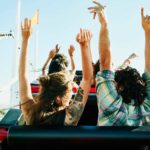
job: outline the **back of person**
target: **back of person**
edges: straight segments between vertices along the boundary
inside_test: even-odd
[[[70,75],[63,71],[52,73],[45,75],[39,77],[39,84],[40,88],[39,93],[36,100],[32,95],[29,79],[27,72],[27,64],[28,44],[29,38],[31,34],[31,20],[25,18],[24,22],[21,26],[22,38],[22,46],[20,58],[19,69],[19,84],[20,104],[21,108],[25,121],[27,125],[55,125],[76,126],[81,117],[82,114],[87,101],[89,91],[92,80],[92,64],[86,60],[92,59],[89,44],[90,46],[90,41],[92,36],[90,31],[84,30],[81,29],[79,34],[77,34],[76,41],[80,44],[81,50],[82,59],[83,77],[77,92],[73,100],[71,102],[73,83],[72,85],[73,77]],[[44,66],[46,66],[49,61],[49,57]],[[70,54],[72,55],[73,50]],[[54,54],[55,52],[57,50],[54,50]]]
[[[31,125],[35,125],[50,126],[64,126],[65,121],[66,111],[64,108],[63,110],[62,110],[55,112],[47,111],[43,110],[42,109],[40,113],[37,113],[37,111],[32,111],[31,116],[29,123]]]
[[[143,74],[143,78],[146,84],[146,86],[145,86],[143,81],[142,80],[132,77],[136,77],[136,72],[134,71],[134,74],[129,74],[135,69],[131,68],[130,69],[125,75],[125,73],[129,68],[129,67],[124,70],[116,72],[116,74],[112,72],[108,71],[98,73],[96,78],[97,82],[97,97],[99,110],[98,125],[103,126],[140,126],[150,124],[150,93],[148,89],[150,89],[150,83],[148,82],[150,79],[150,72],[147,72]],[[124,72],[124,76],[118,73]],[[135,81],[136,80],[140,83],[136,83]],[[116,89],[116,84],[118,84],[117,88]],[[123,86],[118,86],[121,85],[121,82]]]
[[[98,15],[99,21],[101,28],[99,35],[99,50],[100,70],[97,74],[96,79],[96,88],[97,92],[98,110],[99,110],[98,117],[98,125],[101,126],[140,126],[150,124],[150,81],[150,52],[150,27],[149,16],[144,17],[144,9],[142,8],[141,10],[142,26],[144,30],[145,36],[145,71],[142,78],[137,71],[138,70],[128,67],[125,69],[119,70],[114,73],[113,71],[112,62],[111,49],[110,44],[108,27],[107,22],[104,11],[105,8],[106,7],[95,1],[94,0],[95,7],[90,7],[91,13],[93,13],[94,19],[97,13]]]

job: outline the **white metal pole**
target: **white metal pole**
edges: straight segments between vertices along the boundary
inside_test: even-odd
[[[38,43],[39,45],[38,40],[38,34],[39,34],[37,29],[36,27],[35,38],[35,59],[34,57],[35,61],[34,67],[35,65],[34,69],[35,68],[34,73],[34,77],[36,80],[37,76],[37,72],[38,60]]]
[[[18,77],[18,62],[20,47],[20,15],[21,5],[21,1],[19,0],[15,1],[17,2],[17,8],[16,23],[16,38],[15,36],[16,40],[16,47],[14,51],[13,61],[12,72],[12,78],[14,78]],[[18,87],[18,80],[15,84],[14,82],[14,86],[13,84],[11,88],[11,93],[10,104],[11,106],[14,105],[15,101],[16,102]]]
[[[15,54],[15,58],[14,58],[16,66],[15,64],[13,70],[14,68],[14,76],[18,75],[18,64],[19,62],[18,61],[20,49],[20,22],[21,24],[20,19],[20,15],[21,5],[21,1],[19,0],[17,0],[17,11],[16,26],[16,47]]]

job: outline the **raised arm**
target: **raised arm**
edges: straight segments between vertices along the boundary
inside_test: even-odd
[[[145,9],[141,8],[141,14],[142,26],[144,30],[145,34],[145,71],[150,71],[150,16],[146,15],[145,17],[144,14],[144,10]]]
[[[102,11],[97,15],[99,16],[99,20],[101,25],[101,29],[99,35],[99,51],[100,61],[101,67],[101,71],[104,70],[110,70],[112,69],[111,64],[112,66],[111,59],[110,43],[109,36],[109,34],[107,26],[107,22],[104,14],[104,11]]]
[[[56,54],[57,53],[57,49],[55,48],[56,49],[52,49],[49,53],[48,57],[45,63],[44,64],[44,65],[42,69],[42,75],[46,75],[46,72],[45,72],[52,59]]]
[[[46,62],[45,62],[43,67],[42,70],[42,75],[46,75],[46,72],[45,72],[48,66],[52,59],[56,54],[56,50],[54,49],[52,50],[51,50],[49,54],[47,60],[46,58]]]
[[[124,60],[122,64],[117,68],[115,69],[117,70],[121,70],[126,68],[131,64],[132,60],[138,57],[139,56],[135,53],[132,53],[128,58]]]
[[[105,16],[104,11],[105,6],[102,6],[100,3],[93,1],[94,5],[95,3],[96,5],[95,7],[91,7],[89,8],[94,15],[94,19],[97,13],[98,14],[100,25],[101,23],[101,29],[99,35],[99,49],[100,63],[101,71],[104,70],[111,70],[112,68],[111,58],[110,45],[109,34],[107,25],[107,21]]]
[[[33,98],[32,96],[30,84],[28,79],[27,68],[27,55],[28,51],[27,46],[28,46],[28,42],[31,32],[31,21],[26,18],[24,21],[25,22],[21,25],[22,37],[22,48],[20,56],[19,71],[19,86],[20,100],[22,105],[21,106],[22,111],[25,118],[25,120],[29,120],[27,119],[31,106],[31,104],[29,104],[29,100],[31,100],[33,103]]]
[[[75,64],[74,60],[73,56],[74,58],[74,53],[75,49],[73,45],[70,45],[69,49],[68,47],[68,53],[70,57],[71,63],[71,68],[70,72],[72,77],[71,76],[72,80],[74,79],[75,71]]]
[[[82,64],[82,69],[83,75],[82,80],[78,89],[77,93],[74,98],[73,103],[71,103],[68,108],[69,109],[66,109],[65,125],[77,125],[77,124],[80,119],[87,101],[89,91],[91,84],[93,72],[92,64],[92,60],[90,48],[90,41],[92,36],[91,32],[90,32],[87,30],[80,29],[80,33],[77,35],[76,39],[77,41],[80,45],[81,50]]]
[[[92,80],[93,72],[92,62],[92,58],[90,48],[90,41],[92,37],[92,35],[90,31],[86,30],[80,29],[80,33],[78,34],[76,39],[77,41],[80,45],[81,50],[82,64],[82,74],[83,72],[82,80],[80,84],[80,86],[83,90],[84,92],[83,96],[83,100],[82,100],[84,107],[87,101],[88,95]]]

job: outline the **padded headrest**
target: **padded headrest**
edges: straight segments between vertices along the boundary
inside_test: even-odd
[[[142,132],[144,131],[134,131],[132,130],[136,128],[134,127],[104,127],[88,126],[66,127],[41,127],[21,126],[14,126],[9,129],[8,140],[8,142],[9,146],[14,148],[20,146],[20,144],[23,148],[24,146],[35,147],[33,146],[39,147],[42,145],[50,146],[51,147],[52,145],[58,148],[64,147],[68,147],[72,145],[76,147],[80,146],[93,147],[102,145],[109,146],[113,146],[117,144],[127,147],[126,146],[130,144],[130,146],[133,145],[141,145],[150,144],[150,131]]]

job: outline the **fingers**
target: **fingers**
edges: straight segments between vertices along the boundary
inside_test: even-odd
[[[104,6],[99,3],[95,1],[92,2],[97,5],[101,8],[103,9],[107,6]]]
[[[86,33],[86,41],[90,41],[92,37],[92,33],[88,30],[87,29],[85,35]]]
[[[23,29],[27,30],[31,28],[31,20],[28,20],[28,18],[25,18],[23,24],[21,21],[21,29]]]
[[[81,40],[82,42],[86,42],[87,40],[87,35],[86,34],[87,30],[83,29],[80,29],[81,36]]]
[[[88,33],[85,29],[84,34],[84,41],[86,42],[88,39]]]
[[[81,37],[81,41],[83,41],[85,37],[84,35],[84,31],[81,27],[80,31]]]
[[[26,17],[25,20],[24,25],[25,29],[29,29],[30,25],[28,24],[30,24],[28,19]]]
[[[58,44],[56,44],[55,49],[58,50]]]
[[[97,5],[93,7],[89,7],[88,10],[90,10],[90,13],[93,13],[93,19],[95,19],[96,15],[96,14],[100,14],[105,8],[107,6],[104,6],[99,3],[95,1],[92,2]]]
[[[93,18],[94,20],[96,16],[96,12],[92,7],[87,9],[90,9],[88,10],[93,9],[89,12],[92,13],[93,13]]]
[[[55,48],[58,49],[58,44],[56,44]]]
[[[21,21],[21,30],[23,30],[23,23]]]
[[[27,26],[27,18],[25,18],[24,21],[24,27],[26,30]]]
[[[77,35],[76,40],[78,43],[81,43],[83,38],[82,35],[82,29],[80,27],[80,31]]]
[[[94,20],[96,16],[96,12],[94,12],[93,17]]]
[[[21,23],[21,29],[22,35],[22,39],[27,40],[28,40],[32,32],[31,27],[31,19],[30,21],[27,17],[26,19],[25,17],[24,22]]]
[[[31,28],[31,20],[29,18],[28,23],[28,28]]]
[[[68,49],[70,51],[74,51],[75,49],[73,45],[70,45]]]
[[[141,17],[144,18],[144,8],[142,6],[141,11]]]
[[[79,44],[80,38],[80,34],[78,33],[76,37],[76,40]]]
[[[75,50],[75,49],[74,45],[70,45],[70,49]]]
[[[87,42],[90,38],[90,35],[88,29],[85,34],[86,36],[86,40]]]
[[[56,44],[55,49],[56,49],[56,53],[58,53],[60,49],[60,47],[58,47],[58,44]]]
[[[80,27],[80,31],[78,35],[78,42],[81,43],[83,38],[83,31]]]
[[[150,16],[148,15],[146,15],[145,20],[146,22],[150,22]]]
[[[142,25],[143,29],[147,32],[150,32],[150,16],[148,15],[145,16],[144,13],[144,8],[141,8],[141,17]]]
[[[90,13],[95,13],[96,11],[95,10],[91,10]]]
[[[90,7],[87,9],[91,10],[92,9],[93,11],[94,7]]]
[[[77,34],[77,38],[76,39],[78,43],[82,44],[90,42],[92,35],[92,33],[88,30],[84,29],[80,29],[80,33]]]
[[[70,56],[73,56],[73,54],[75,50],[74,46],[72,45],[70,45],[68,49],[68,52]]]
[[[98,2],[94,0],[93,1],[93,3],[101,7],[102,5]]]

